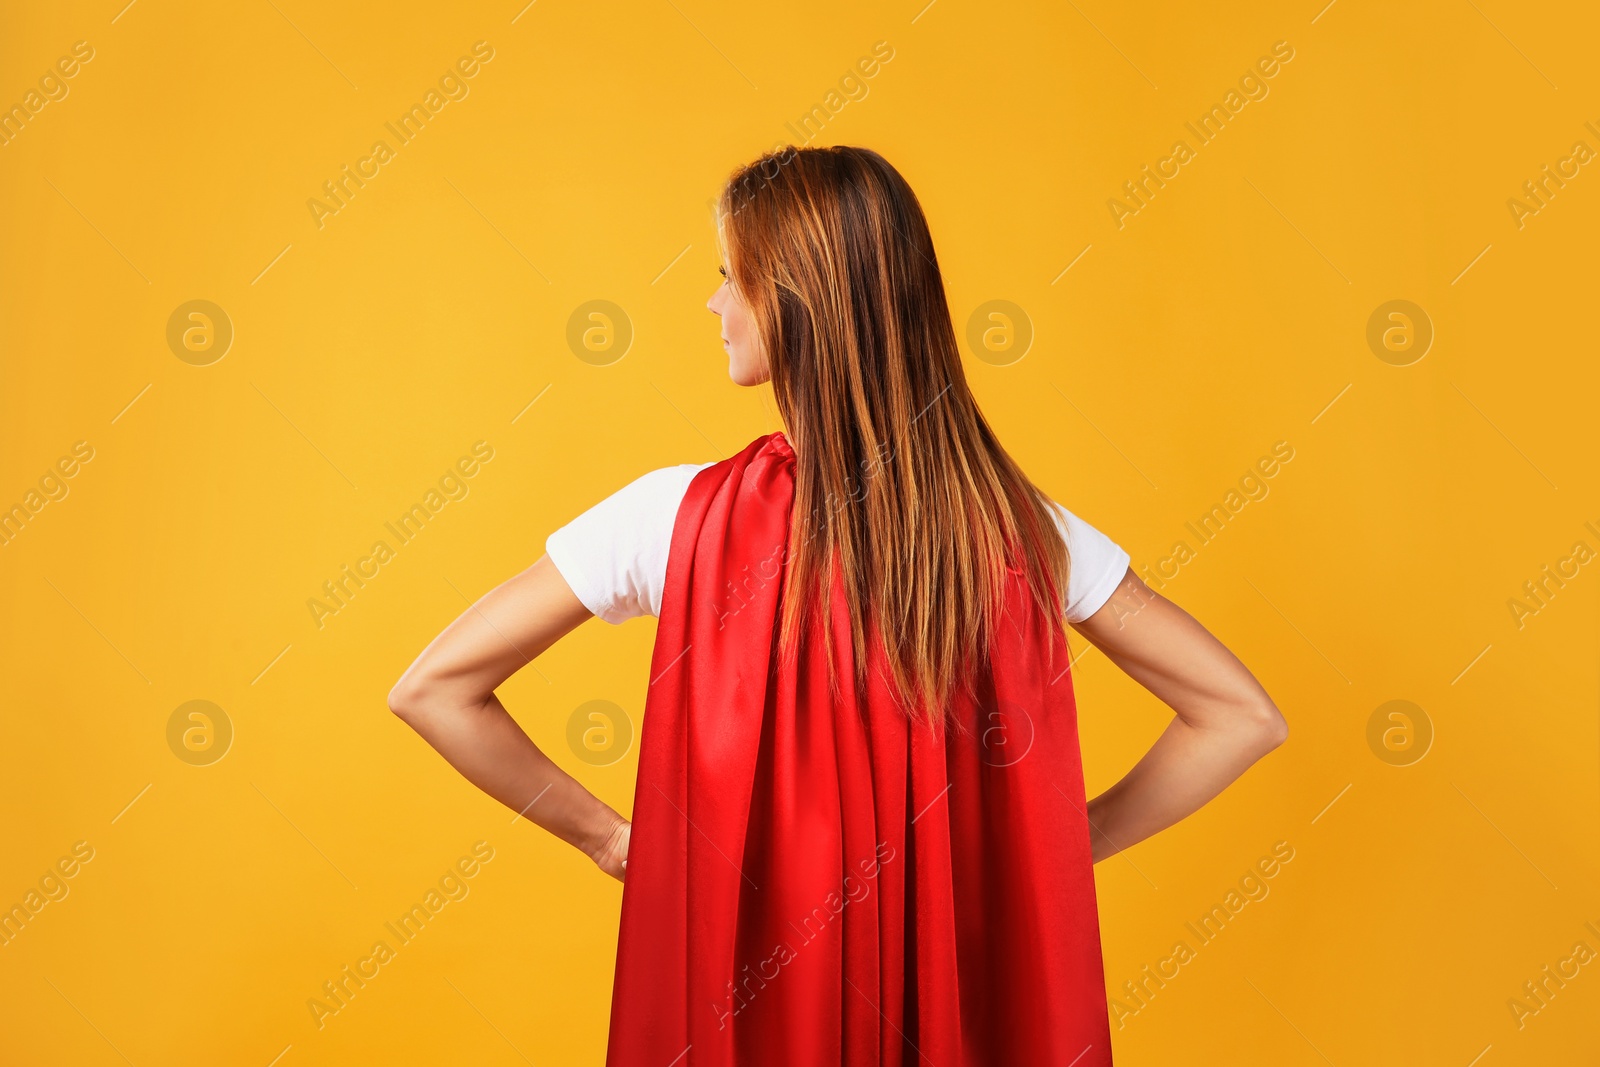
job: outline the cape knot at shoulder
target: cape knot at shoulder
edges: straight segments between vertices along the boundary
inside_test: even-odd
[[[792,459],[794,455],[792,447],[783,431],[776,431],[768,436],[765,448],[779,455]]]

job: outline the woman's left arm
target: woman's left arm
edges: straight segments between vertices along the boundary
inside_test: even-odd
[[[1287,723],[1272,700],[1243,663],[1191,615],[1147,586],[1130,568],[1107,603],[1075,627],[1116,665],[1174,711],[1175,717],[1144,757],[1122,779],[1087,804],[1095,863],[1173,824],[1199,809],[1288,736]]]
[[[517,724],[494,693],[500,684],[591,615],[548,559],[543,556],[529,568],[484,595],[434,639],[405,672],[389,694],[389,707],[470,781],[514,811],[584,852],[609,874],[623,878],[630,824],[546,756]]]

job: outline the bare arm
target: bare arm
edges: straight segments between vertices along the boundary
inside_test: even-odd
[[[1172,825],[1197,810],[1287,737],[1287,724],[1270,697],[1242,663],[1192,616],[1148,587],[1130,568],[1108,603],[1074,628],[1108,656],[1117,666],[1174,710],[1176,718],[1128,774],[1088,804],[1093,856],[1096,863]]]
[[[484,595],[431,642],[399,680],[389,695],[389,706],[470,781],[514,811],[583,851],[608,873],[622,878],[630,824],[549,759],[518,726],[495,694],[495,689],[516,671],[591,616],[549,560],[543,556],[528,569]]]

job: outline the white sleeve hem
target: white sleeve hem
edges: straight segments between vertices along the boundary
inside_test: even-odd
[[[569,554],[561,531],[557,530],[547,538],[545,546],[546,554],[578,600],[594,615],[612,625],[618,625],[626,619],[617,616],[607,598],[585,574],[575,555]]]
[[[1128,553],[1102,532],[1060,504],[1056,503],[1058,523],[1069,549],[1070,565],[1064,612],[1068,622],[1074,624],[1083,622],[1100,609],[1115,591],[1132,562]]]
[[[1100,572],[1089,581],[1068,616],[1068,621],[1075,624],[1083,622],[1095,614],[1110,598],[1120,584],[1131,563],[1131,557],[1119,547],[1114,555],[1106,557],[1102,562]]]
[[[695,475],[710,464],[686,464],[654,470],[635,479],[547,536],[545,551],[581,603],[597,617],[615,626],[640,615],[659,616],[678,510]]]

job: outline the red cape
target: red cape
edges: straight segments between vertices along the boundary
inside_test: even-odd
[[[930,728],[909,718],[886,685],[878,649],[864,703],[853,695],[848,612],[836,596],[831,626],[843,696],[831,699],[821,640],[804,640],[797,659],[781,661],[776,649],[793,495],[794,452],[779,432],[698,473],[680,506],[674,530],[645,713],[612,1007],[607,1067],[862,1067],[879,1065],[1107,1067],[1112,1059],[1074,696],[1065,641],[1036,610],[1021,572],[1013,570],[1002,622],[974,700],[957,698],[951,727]]]

